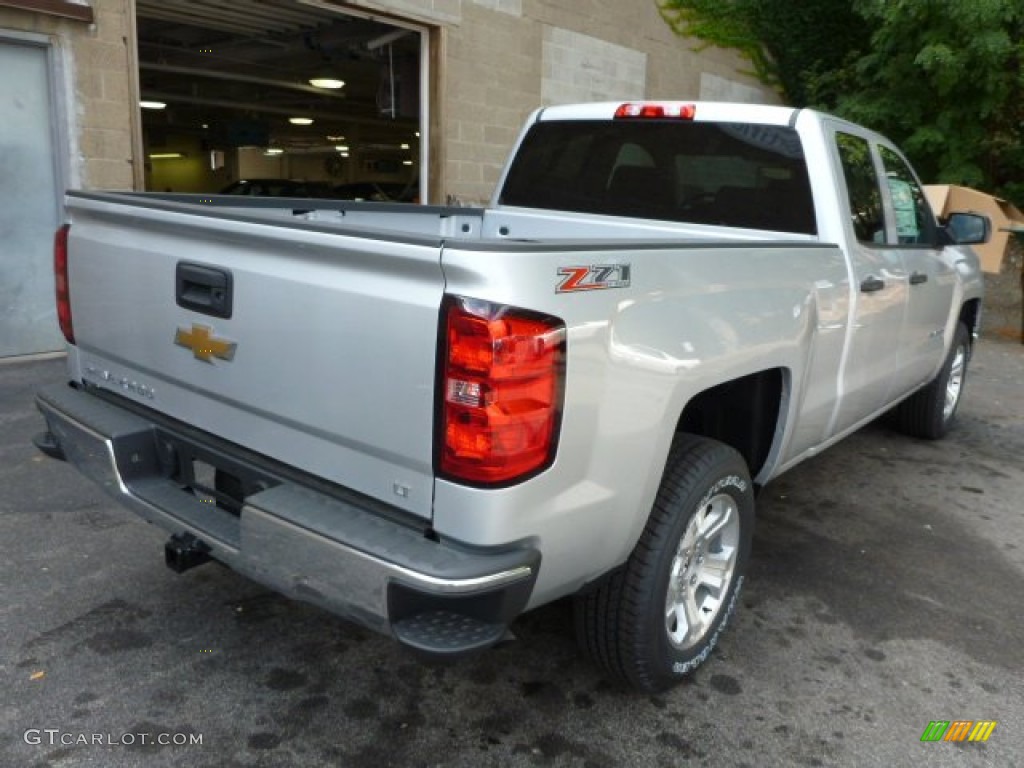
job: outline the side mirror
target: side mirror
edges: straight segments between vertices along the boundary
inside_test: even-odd
[[[984,215],[972,213],[957,212],[950,214],[946,222],[946,230],[954,243],[965,245],[982,244],[989,241],[992,229],[990,219]]]

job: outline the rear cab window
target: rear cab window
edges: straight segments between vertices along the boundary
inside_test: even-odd
[[[794,128],[756,124],[684,122],[676,120],[621,121],[538,122],[527,133],[510,168],[498,202],[504,205],[781,231],[812,235],[817,231],[813,200],[801,142]]]

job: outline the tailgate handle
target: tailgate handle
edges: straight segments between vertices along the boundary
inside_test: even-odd
[[[230,318],[232,313],[232,274],[228,270],[190,262],[178,262],[176,266],[176,303],[180,307],[215,317]]]

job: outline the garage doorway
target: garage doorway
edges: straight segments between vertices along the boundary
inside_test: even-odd
[[[52,262],[53,237],[59,220],[60,191],[64,188],[58,150],[55,87],[57,72],[52,49],[45,38],[27,35],[0,36],[0,115],[0,221],[0,358],[61,350],[65,346],[56,319]]]
[[[203,4],[179,0],[137,0],[137,29],[145,182],[148,191],[320,197],[395,202],[426,202],[427,179],[427,68],[428,29],[340,12],[328,6],[284,0],[212,0]]]

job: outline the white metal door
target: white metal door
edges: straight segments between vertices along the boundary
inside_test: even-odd
[[[58,222],[58,176],[53,133],[52,86],[48,47],[0,39],[0,169],[0,358],[63,349],[63,342],[56,319],[52,267],[53,234]]]

